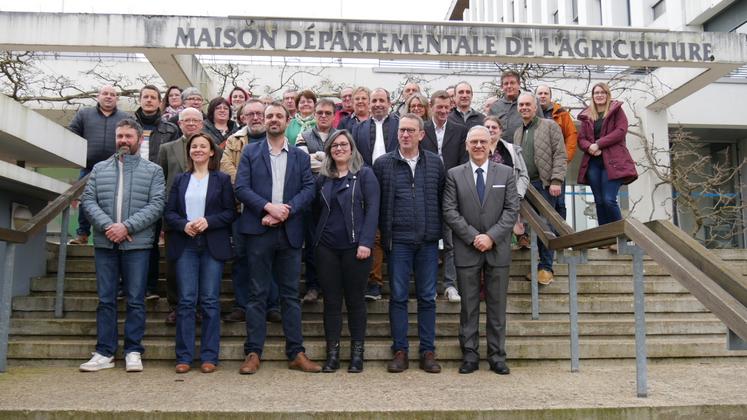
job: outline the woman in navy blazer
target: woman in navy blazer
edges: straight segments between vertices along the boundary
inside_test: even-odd
[[[327,345],[327,360],[321,371],[333,372],[339,368],[340,337],[342,325],[342,302],[344,297],[348,316],[348,325],[351,337],[351,359],[348,372],[357,373],[362,371],[366,320],[365,292],[372,263],[371,253],[378,223],[379,207],[379,186],[372,169],[364,164],[363,158],[357,150],[355,141],[345,129],[332,134],[326,141],[324,151],[326,156],[316,183],[318,192],[316,207],[318,218],[315,241],[317,269],[324,297],[324,326]]]
[[[201,372],[213,373],[218,362],[220,334],[220,309],[219,296],[224,262],[232,257],[230,241],[231,224],[236,215],[233,189],[228,175],[218,171],[218,164],[212,158],[216,152],[215,145],[206,133],[198,133],[189,137],[186,146],[189,158],[186,172],[176,177],[171,189],[165,213],[165,218],[168,230],[167,257],[175,262],[178,294],[176,330],[176,373],[185,373],[189,371],[194,357],[195,339],[195,309],[199,298],[203,316],[201,340]]]

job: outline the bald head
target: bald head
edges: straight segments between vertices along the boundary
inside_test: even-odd
[[[117,99],[117,91],[113,86],[109,85],[104,85],[99,89],[97,97],[97,101],[99,105],[100,110],[106,115],[111,114],[116,107]]]
[[[519,114],[520,114],[525,124],[532,120],[535,116],[537,111],[537,107],[536,100],[535,96],[529,93],[523,93],[519,95],[517,103],[518,107]]]

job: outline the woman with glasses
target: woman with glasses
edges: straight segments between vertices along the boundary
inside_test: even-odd
[[[176,323],[176,373],[186,373],[191,369],[195,348],[195,327],[196,307],[199,300],[202,315],[200,356],[202,373],[212,373],[218,364],[220,331],[220,287],[224,262],[233,256],[229,238],[235,214],[235,202],[230,177],[218,170],[218,162],[213,158],[218,148],[206,133],[196,133],[188,138],[186,146],[188,156],[187,171],[177,176],[171,188],[165,215],[168,233],[167,257],[174,263],[176,270],[178,301]]]
[[[170,86],[167,90],[162,100],[161,107],[161,111],[162,113],[161,118],[164,122],[168,122],[182,110],[185,108],[182,99],[182,90],[177,86]]]
[[[345,129],[334,133],[328,138],[324,148],[326,156],[316,183],[317,199],[315,208],[318,218],[315,241],[318,272],[324,298],[324,327],[327,346],[327,359],[321,371],[334,373],[340,366],[340,338],[342,326],[342,302],[344,298],[347,311],[348,325],[351,338],[350,364],[347,372],[358,373],[363,370],[363,356],[367,314],[364,296],[372,263],[371,255],[378,223],[379,203],[379,185],[371,168],[365,166],[352,137]]]
[[[428,121],[431,117],[430,113],[430,109],[428,100],[422,95],[418,93],[414,93],[406,100],[403,115],[407,113],[413,113],[417,115],[424,121]]]
[[[592,89],[592,104],[578,115],[578,119],[581,123],[578,135],[578,143],[584,154],[579,168],[578,183],[590,186],[595,200],[598,224],[602,225],[622,219],[617,197],[621,185],[632,183],[638,176],[634,162],[626,145],[625,139],[628,128],[628,122],[622,107],[622,102],[611,99],[611,91],[606,83],[596,83]],[[616,251],[616,246],[609,246],[611,251]]]
[[[204,123],[204,129],[212,138],[216,145],[221,145],[233,134],[240,128],[238,124],[231,119],[233,111],[228,101],[222,97],[217,97],[209,102],[207,113],[207,118]]]

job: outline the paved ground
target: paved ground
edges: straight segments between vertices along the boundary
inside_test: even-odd
[[[747,408],[747,361],[720,359],[712,361],[681,361],[649,364],[649,398],[636,398],[635,361],[582,361],[580,373],[570,373],[568,362],[551,362],[514,365],[510,376],[499,376],[487,370],[487,364],[483,362],[481,370],[470,375],[458,375],[455,365],[448,365],[441,375],[426,374],[415,367],[402,374],[386,374],[383,363],[367,363],[364,373],[356,375],[341,371],[335,374],[306,374],[288,370],[281,364],[264,364],[255,376],[242,376],[237,373],[238,364],[227,364],[210,376],[196,371],[177,376],[169,366],[147,366],[144,373],[125,373],[120,360],[117,368],[95,373],[80,373],[73,368],[12,367],[7,374],[0,374],[0,418],[3,411],[32,410],[117,411],[216,412],[328,412],[353,412],[462,411],[628,407],[712,406],[737,405]]]

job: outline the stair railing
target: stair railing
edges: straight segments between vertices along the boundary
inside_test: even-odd
[[[0,373],[7,371],[8,342],[12,309],[13,274],[14,272],[16,247],[27,242],[47,226],[57,215],[62,214],[56,287],[55,308],[55,317],[60,319],[63,315],[65,268],[67,249],[67,235],[69,220],[69,211],[72,201],[79,197],[83,190],[88,179],[88,175],[77,181],[17,230],[13,229],[0,228],[0,241],[7,242],[5,261],[3,265],[3,271],[2,284],[0,284]]]
[[[747,350],[747,282],[738,274],[729,269],[721,259],[669,222],[657,220],[645,224],[632,217],[580,232],[574,232],[531,184],[521,205],[520,212],[532,230],[532,253],[536,252],[536,241],[541,241],[550,249],[562,251],[560,260],[569,263],[569,305],[571,352],[571,371],[578,371],[578,339],[576,277],[576,264],[585,262],[587,249],[617,243],[619,254],[632,255],[634,286],[634,301],[637,393],[639,397],[647,397],[647,364],[645,322],[643,256],[648,255],[664,268],[710,311],[728,327],[727,345],[730,350]],[[535,308],[538,304],[536,274],[536,257],[532,255],[532,297],[533,319],[538,319],[538,308],[535,317]],[[550,226],[560,233],[555,235]]]

